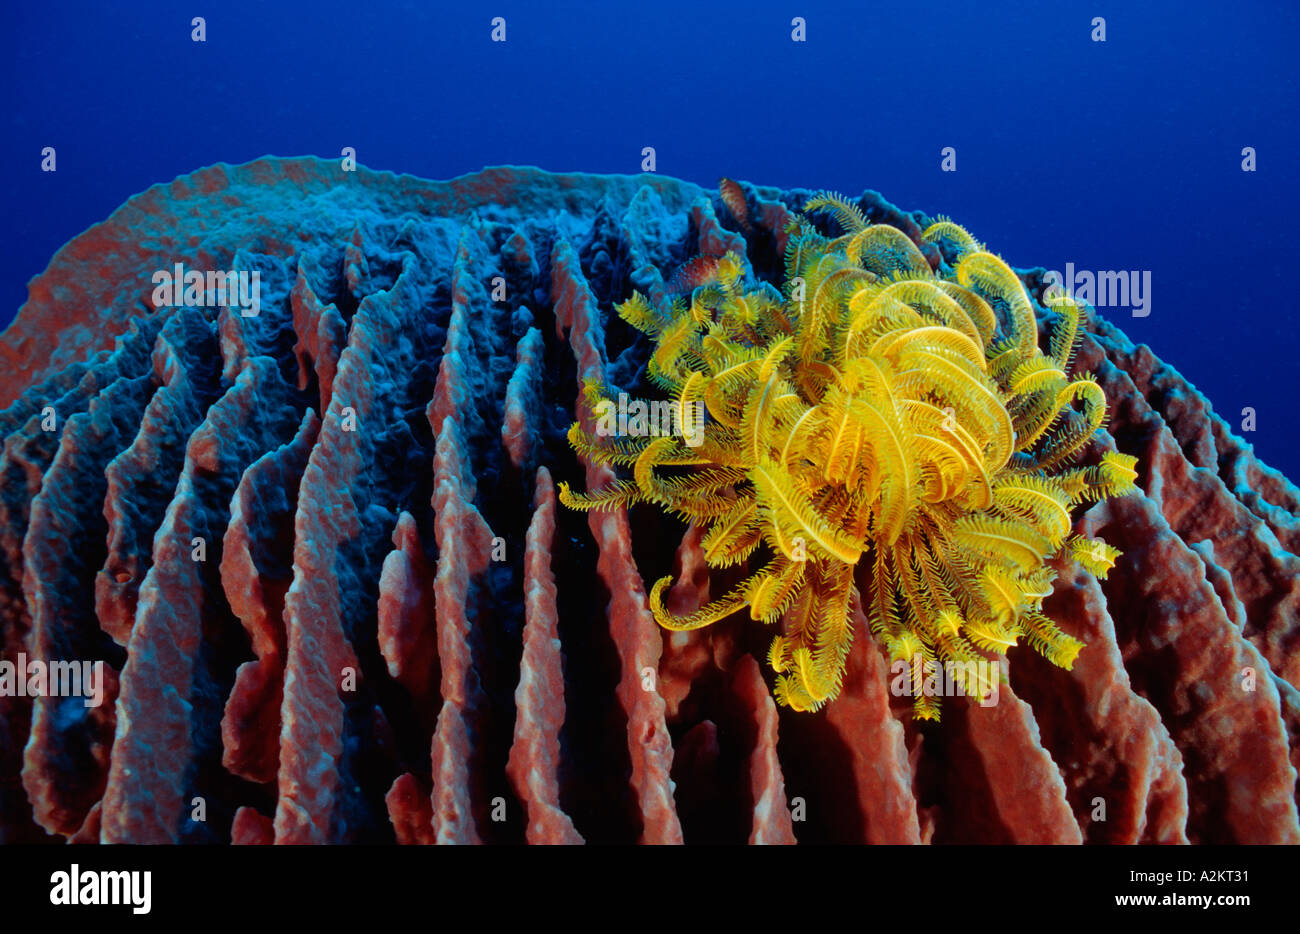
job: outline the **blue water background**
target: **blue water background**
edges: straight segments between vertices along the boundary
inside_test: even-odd
[[[879,191],[902,207],[952,215],[1016,266],[1152,272],[1151,315],[1134,319],[1126,308],[1103,312],[1191,379],[1238,430],[1245,406],[1257,410],[1258,430],[1245,435],[1265,461],[1300,479],[1300,369],[1296,324],[1297,86],[1300,4],[1289,2],[807,2],[492,3],[8,2],[1,8],[3,224],[0,228],[0,326],[8,322],[57,247],[148,186],[218,161],[241,163],[265,154],[337,156],[348,145],[367,166],[443,179],[493,164],[534,164],[553,171],[636,173],[643,145],[657,148],[658,171],[713,187],[720,175],[775,186]],[[207,17],[207,43],[189,41],[193,15]],[[41,148],[57,147],[58,172],[39,171]],[[507,20],[507,43],[489,42],[490,18]],[[940,151],[949,145],[957,151],[957,172],[940,172]],[[807,19],[807,43],[790,41],[793,16]],[[1241,171],[1242,148],[1257,149],[1258,172]],[[1094,16],[1106,17],[1107,42],[1090,41]]]

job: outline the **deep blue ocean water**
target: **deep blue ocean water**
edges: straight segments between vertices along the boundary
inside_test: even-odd
[[[901,207],[950,215],[1016,266],[1150,272],[1149,315],[1107,307],[1101,312],[1192,380],[1239,432],[1244,407],[1256,410],[1257,429],[1244,434],[1265,461],[1300,479],[1300,376],[1294,234],[1300,184],[1296,177],[1300,4],[1289,2],[834,2],[608,3],[169,2],[142,0],[119,4],[8,0],[0,11],[4,100],[0,151],[5,225],[0,226],[0,325],[8,322],[57,248],[147,186],[216,162],[241,163],[265,154],[337,156],[348,145],[367,166],[443,179],[494,164],[531,164],[555,171],[638,173],[642,146],[656,147],[658,171],[713,187],[721,174],[761,185],[879,191]],[[506,17],[507,42],[490,42],[491,17]],[[190,18],[206,16],[207,42],[192,43]],[[39,171],[44,146],[57,148],[57,173]],[[807,42],[790,40],[794,16],[806,19]],[[956,150],[956,172],[940,171],[943,147]],[[1244,147],[1256,150],[1257,171],[1242,172]],[[1106,42],[1091,40],[1096,16],[1106,17]]]

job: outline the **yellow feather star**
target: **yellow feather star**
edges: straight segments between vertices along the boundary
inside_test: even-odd
[[[957,224],[943,217],[922,233],[951,263],[935,275],[917,245],[893,226],[870,225],[854,203],[826,192],[809,201],[808,212],[827,208],[846,232],[836,240],[824,237],[805,219],[790,225],[783,296],[766,286],[746,291],[741,256],[717,259],[690,293],[656,307],[638,292],[616,309],[624,320],[656,340],[648,375],[675,396],[682,411],[697,403],[705,414],[691,446],[681,437],[587,435],[576,422],[568,435],[576,450],[597,462],[634,468],[634,477],[592,494],[575,494],[562,484],[560,499],[574,509],[612,509],[648,501],[703,526],[705,561],[716,569],[763,561],[734,591],[682,619],[667,612],[662,598],[672,578],[659,579],[649,593],[653,617],[669,631],[701,628],[748,607],[752,618],[781,625],[768,654],[779,704],[814,711],[839,694],[853,631],[850,601],[858,563],[866,563],[862,601],[871,629],[893,661],[907,664],[919,683],[921,666],[997,660],[1021,639],[1055,664],[1069,669],[1082,646],[1040,612],[1056,575],[1046,562],[1061,555],[1103,578],[1120,553],[1107,544],[1071,534],[1073,506],[1133,491],[1137,459],[1109,451],[1096,466],[1067,468],[1105,422],[1106,399],[1095,380],[1067,376],[1085,317],[1079,306],[1063,301],[1047,355],[1038,347],[1034,307],[1016,273]],[[915,716],[938,719],[938,700],[916,692]],[[601,387],[587,386],[584,399],[593,407],[604,398]],[[972,691],[991,690],[986,676],[969,676]]]

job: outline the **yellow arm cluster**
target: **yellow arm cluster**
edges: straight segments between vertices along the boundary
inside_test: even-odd
[[[894,227],[870,224],[854,204],[825,192],[810,200],[807,210],[829,210],[845,232],[831,240],[803,219],[790,227],[783,294],[768,286],[746,288],[741,258],[733,254],[696,267],[698,285],[658,307],[638,293],[616,309],[623,319],[655,340],[647,374],[684,412],[697,403],[705,412],[698,436],[588,434],[575,422],[569,436],[574,448],[594,461],[630,468],[631,476],[604,490],[580,495],[561,485],[561,502],[574,509],[617,508],[648,501],[702,526],[704,556],[712,568],[760,565],[730,593],[682,619],[662,605],[670,577],[654,583],[649,602],[658,624],[673,630],[700,628],[746,608],[753,619],[781,626],[769,650],[778,703],[815,711],[839,693],[853,633],[850,598],[857,585],[870,627],[890,656],[919,672],[918,661],[937,665],[995,659],[1021,639],[1054,663],[1069,668],[1081,646],[1040,612],[1055,576],[1047,561],[1060,554],[1102,577],[1119,555],[1111,546],[1071,534],[1074,506],[1134,490],[1136,459],[1111,452],[1092,467],[1069,467],[1103,424],[1107,400],[1094,379],[1069,374],[1085,310],[1064,301],[1047,354],[1039,349],[1033,305],[1016,273],[957,224],[942,218],[923,232],[952,262],[936,275],[915,243]],[[917,691],[915,715],[938,719],[938,700]],[[611,403],[601,387],[587,386],[587,404]],[[989,683],[967,686],[982,695]]]

